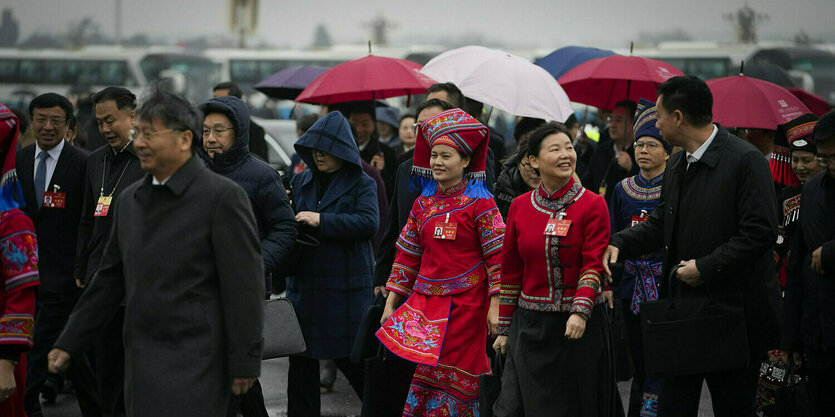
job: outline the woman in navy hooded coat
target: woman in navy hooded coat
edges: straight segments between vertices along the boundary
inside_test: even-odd
[[[287,297],[294,305],[308,350],[301,355],[291,356],[288,377],[288,416],[320,415],[319,359],[333,359],[345,375],[358,395],[362,395],[363,380],[362,369],[348,359],[361,320],[372,299],[374,259],[371,241],[378,229],[378,207],[375,182],[362,171],[360,154],[347,121],[339,112],[331,112],[315,123],[295,144],[296,150],[309,168],[293,178],[291,194],[299,227],[298,257],[294,276],[287,279]]]

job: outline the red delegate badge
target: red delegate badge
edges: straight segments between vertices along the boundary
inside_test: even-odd
[[[456,240],[457,227],[457,223],[440,222],[435,224],[434,229],[434,238],[444,240]]]
[[[554,236],[563,237],[567,236],[571,224],[571,220],[561,219],[549,219],[547,223],[544,231],[544,235],[549,236]]]
[[[43,207],[58,208],[65,208],[66,200],[66,193],[54,192],[44,192]]]

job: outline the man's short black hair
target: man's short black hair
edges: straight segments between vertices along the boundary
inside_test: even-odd
[[[538,156],[541,149],[541,145],[545,138],[553,134],[562,133],[566,135],[571,140],[571,135],[567,128],[562,123],[556,122],[549,122],[537,128],[531,132],[528,138],[527,155]]]
[[[813,130],[812,137],[816,144],[828,143],[831,141],[835,141],[835,110],[832,110],[822,116],[818,121]]]
[[[444,111],[450,110],[454,108],[451,104],[445,101],[438,99],[430,99],[421,104],[416,110],[415,115],[416,113],[416,121],[422,111],[428,108],[433,107],[440,107]]]
[[[688,123],[696,127],[702,127],[711,123],[713,119],[712,111],[713,103],[712,93],[704,81],[694,76],[685,75],[671,78],[660,85],[657,89],[657,94],[662,97],[661,104],[666,112],[671,113],[677,110],[681,111]]]
[[[103,89],[96,93],[92,98],[93,106],[108,100],[114,100],[118,109],[123,110],[132,110],[136,108],[136,96],[131,91],[124,88],[111,86]]]
[[[56,107],[60,107],[65,113],[65,121],[68,121],[73,115],[73,106],[67,98],[61,95],[54,93],[46,93],[34,98],[29,105],[29,117],[32,118],[35,109],[42,109]]]
[[[518,143],[524,135],[534,130],[540,126],[546,124],[545,120],[537,118],[527,117],[522,117],[516,124],[514,127],[513,136]]]
[[[631,123],[634,117],[635,112],[637,108],[637,103],[631,100],[622,100],[615,103],[615,108],[622,108],[626,109],[627,123]],[[575,120],[576,123],[576,117]]]
[[[213,91],[222,90],[227,90],[227,95],[241,99],[243,94],[241,88],[236,84],[230,81],[225,81],[227,82],[222,82],[214,86]]]
[[[319,118],[319,115],[315,114],[309,114],[299,117],[296,121],[296,125],[297,129],[303,133],[308,131]]]
[[[193,133],[192,150],[197,146],[202,146],[202,123],[204,118],[201,112],[189,103],[185,97],[164,89],[162,84],[151,85],[149,92],[144,96],[142,101],[136,110],[136,119],[147,121],[157,120],[169,129],[184,131],[189,130]]]
[[[567,119],[564,124],[568,129],[572,129],[573,128],[578,127],[578,121],[576,115],[572,112],[569,117]],[[633,109],[633,113],[634,115],[634,111]]]
[[[465,99],[463,94],[459,88],[452,82],[447,82],[443,83],[438,83],[434,84],[427,89],[427,95],[437,92],[443,91],[447,93],[447,100],[452,107],[453,108],[461,108],[462,110],[465,103]]]

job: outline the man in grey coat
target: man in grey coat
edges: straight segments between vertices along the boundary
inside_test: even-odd
[[[199,146],[199,132],[202,116],[183,98],[163,91],[154,91],[137,110],[138,126],[135,148],[142,167],[149,175],[125,189],[115,206],[113,230],[98,272],[94,276],[49,356],[49,368],[57,373],[68,368],[72,358],[82,356],[87,344],[125,297],[126,303],[124,329],[126,386],[125,391],[127,416],[225,416],[229,395],[245,393],[259,375],[262,347],[264,272],[255,219],[246,192],[232,181],[211,172],[193,153],[193,146]]]

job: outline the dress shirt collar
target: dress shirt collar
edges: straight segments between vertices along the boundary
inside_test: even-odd
[[[34,156],[37,161],[39,154],[43,152],[47,152],[54,161],[57,161],[62,151],[65,144],[65,140],[63,138],[56,146],[51,149],[47,151],[42,150],[39,145],[38,146],[36,142],[35,154]]]
[[[699,161],[712,143],[718,132],[718,129],[716,125],[713,125],[713,129],[712,133],[709,137],[697,150],[692,153],[687,152],[686,155],[688,163]]]

